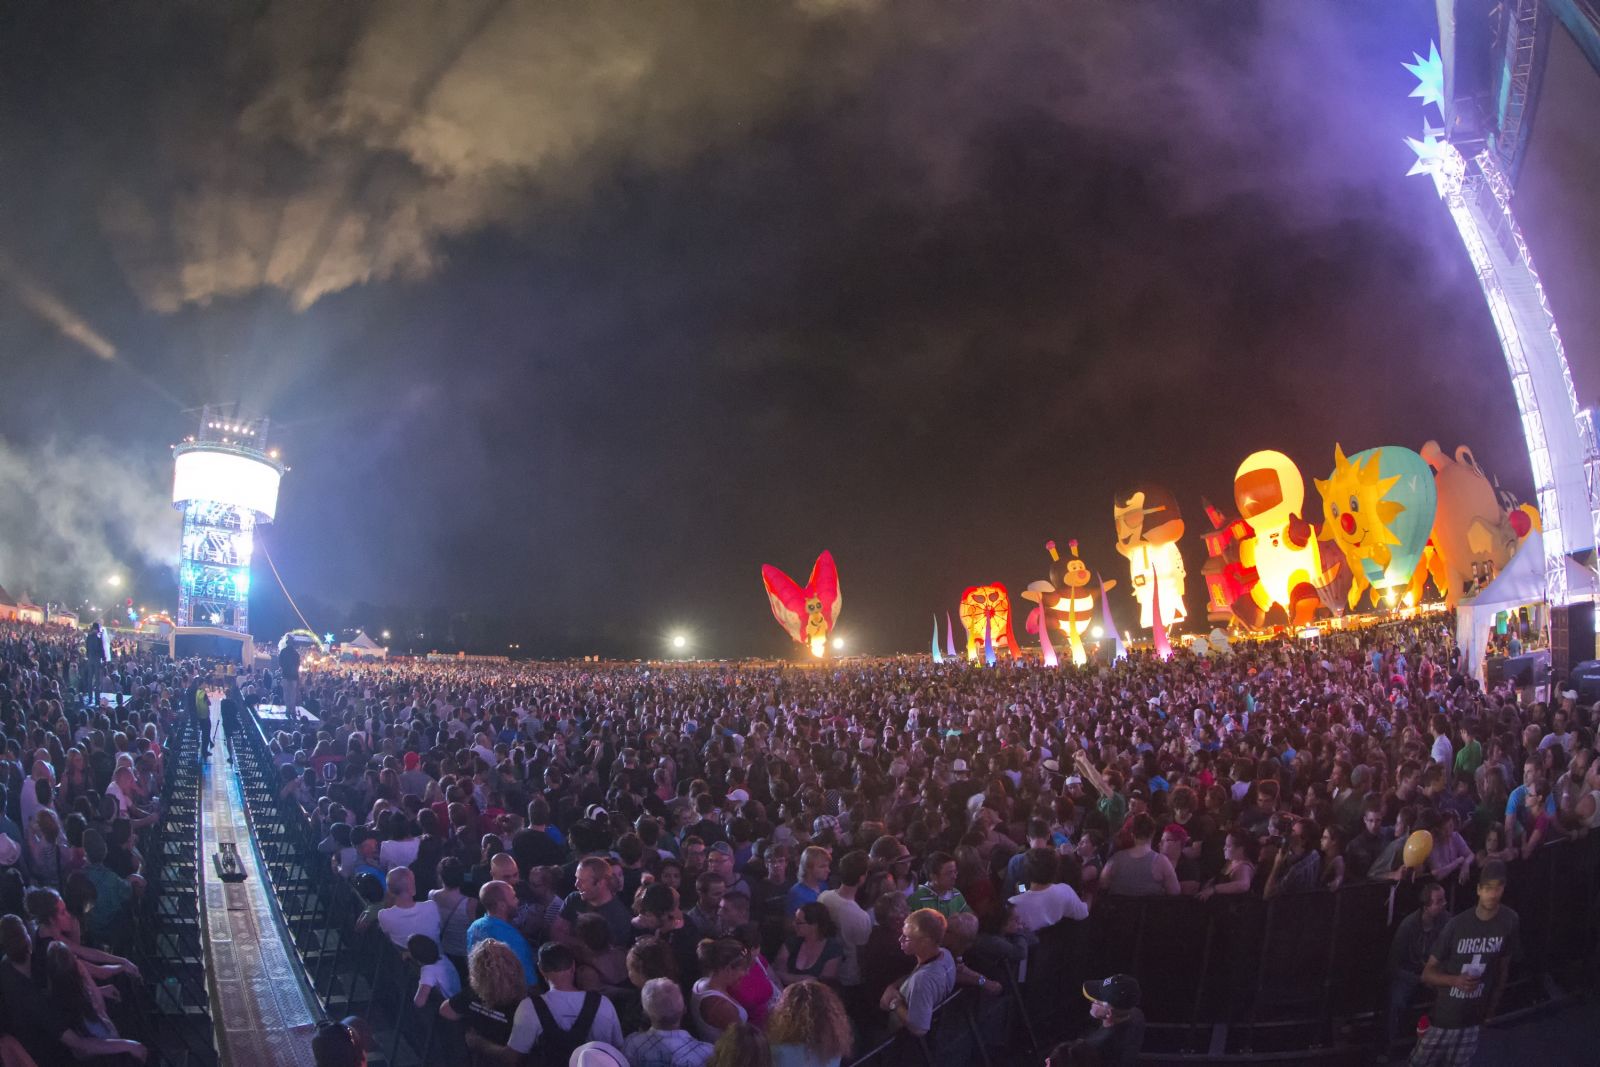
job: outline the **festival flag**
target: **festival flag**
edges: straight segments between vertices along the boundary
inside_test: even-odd
[[[1157,655],[1162,661],[1170,659],[1172,653],[1165,627],[1162,620],[1159,592],[1160,581],[1151,582],[1153,643]]]
[[[951,617],[947,610],[946,651],[946,655],[953,659],[957,658],[956,648],[953,637],[953,625]]]
[[[1041,607],[1034,609],[1040,620],[1039,627],[1040,641],[1044,665],[1048,667],[1058,667],[1058,658],[1050,636],[1050,626],[1048,616],[1041,603]]]
[[[984,652],[986,666],[993,667],[996,663],[995,651],[992,637],[992,619],[986,617],[984,632]]]
[[[1127,654],[1126,649],[1121,639],[1120,633],[1117,629],[1110,608],[1103,578],[1100,582],[1101,593],[1102,623],[1103,627],[1112,637],[1114,645],[1114,651],[1113,662],[1125,658]]]
[[[931,649],[933,662],[937,664],[942,662],[943,659],[939,645],[939,637],[937,623],[937,617],[935,613],[934,617]]]

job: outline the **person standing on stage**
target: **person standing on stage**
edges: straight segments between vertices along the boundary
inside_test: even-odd
[[[282,685],[286,715],[291,723],[298,720],[298,683],[300,663],[300,656],[292,639],[285,643],[278,656],[279,665],[282,677]]]
[[[87,684],[87,702],[90,707],[96,706],[99,700],[101,676],[107,657],[107,652],[102,623],[96,619],[91,625],[85,636],[86,667],[88,675]]]

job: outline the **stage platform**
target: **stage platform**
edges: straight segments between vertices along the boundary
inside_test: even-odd
[[[276,914],[275,903],[248,824],[238,773],[228,762],[218,699],[212,698],[214,748],[203,770],[201,822],[202,855],[200,865],[207,967],[219,1051],[225,1064],[314,1065],[310,1045],[318,1016],[298,959]],[[212,858],[223,842],[234,842],[248,874],[246,881],[224,884],[217,875]]]
[[[260,722],[264,732],[270,736],[271,732],[291,728],[290,716],[285,706],[281,705],[262,704],[255,707],[255,715]],[[320,718],[310,713],[303,707],[297,707],[298,716],[292,728],[299,729],[309,727],[314,730],[321,726]]]

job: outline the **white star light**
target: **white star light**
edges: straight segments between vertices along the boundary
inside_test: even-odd
[[[1419,83],[1410,93],[1410,97],[1420,97],[1424,107],[1431,103],[1439,105],[1442,111],[1444,100],[1444,75],[1442,59],[1435,43],[1430,41],[1430,53],[1426,59],[1414,52],[1413,58],[1416,62],[1401,64],[1417,78]]]
[[[1417,158],[1406,175],[1436,174],[1442,165],[1449,144],[1440,140],[1435,130],[1425,127],[1423,140],[1406,137],[1406,142],[1416,154]]]

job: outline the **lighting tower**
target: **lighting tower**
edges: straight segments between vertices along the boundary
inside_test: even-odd
[[[1569,588],[1568,558],[1592,550],[1600,540],[1600,453],[1592,411],[1580,409],[1558,328],[1512,205],[1515,183],[1537,97],[1552,15],[1542,0],[1510,0],[1497,4],[1437,0],[1443,50],[1436,46],[1407,67],[1419,80],[1411,95],[1437,107],[1442,126],[1425,119],[1422,140],[1408,139],[1418,158],[1410,173],[1430,175],[1459,232],[1480,283],[1506,359],[1528,451],[1542,527],[1546,600],[1559,613],[1558,630],[1566,623],[1568,607],[1586,603],[1592,621],[1593,604],[1585,590]],[[1553,635],[1556,644],[1565,646],[1565,633]],[[1468,23],[1457,27],[1459,13]]]
[[[174,447],[173,506],[184,511],[180,553],[178,626],[215,626],[248,633],[248,600],[254,527],[271,522],[275,515],[280,479],[286,469],[278,460],[278,451],[267,448],[268,420],[246,415],[231,405],[206,405],[201,411],[198,431]]]

